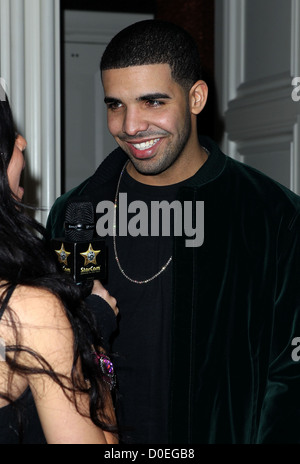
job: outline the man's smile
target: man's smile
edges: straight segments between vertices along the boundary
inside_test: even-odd
[[[138,143],[132,143],[132,144],[136,149],[141,150],[141,151],[146,150],[152,147],[157,144],[160,140],[158,137],[157,139],[147,140],[149,141]]]
[[[134,158],[143,160],[144,159],[148,159],[152,158],[157,154],[157,150],[158,148],[161,144],[164,139],[164,137],[160,138],[158,138],[146,140],[138,142],[137,140],[133,141],[125,140],[125,142],[127,146],[130,153]]]

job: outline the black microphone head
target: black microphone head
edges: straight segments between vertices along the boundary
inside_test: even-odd
[[[81,200],[73,201],[68,204],[66,208],[65,221],[65,235],[66,239],[73,242],[86,241],[91,241],[94,235],[95,225],[94,210],[92,202]]]

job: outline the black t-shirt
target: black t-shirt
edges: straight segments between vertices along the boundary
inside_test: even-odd
[[[168,422],[170,343],[170,323],[172,303],[172,261],[168,266],[156,279],[144,284],[131,283],[119,270],[114,254],[112,237],[108,237],[108,290],[117,300],[120,312],[119,329],[113,342],[112,348],[119,387],[119,397],[117,411],[123,441],[127,443],[157,444],[168,443]],[[127,205],[138,206],[137,200],[148,206],[149,236],[117,236],[116,241],[119,263],[127,276],[137,281],[147,280],[158,272],[168,261],[172,254],[172,238],[168,236],[151,236],[151,202],[166,200],[170,203],[174,201],[180,184],[163,187],[153,187],[134,181],[125,170],[120,185],[120,193],[127,193]],[[146,223],[144,214],[136,225],[136,229],[145,231]],[[136,213],[128,214],[127,223],[136,219],[141,210],[137,209]]]
[[[0,408],[0,444],[46,444],[46,440],[43,432],[35,404],[30,388],[27,388],[23,394],[15,402],[4,407]],[[22,422],[19,422],[19,414],[21,414]]]

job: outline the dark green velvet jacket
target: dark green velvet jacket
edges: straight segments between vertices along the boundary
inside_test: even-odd
[[[200,143],[211,151],[209,170],[204,166],[188,185],[179,190],[180,201],[205,201],[204,244],[197,248],[187,248],[185,244],[186,236],[174,238],[173,273],[173,292],[172,353],[170,407],[170,443],[300,443],[300,345],[300,288],[300,198],[263,174],[224,155],[213,141],[201,138]],[[107,192],[107,180],[114,178],[116,183],[126,158],[121,149],[117,149],[106,159],[93,176],[78,187],[57,200],[50,213],[47,228],[51,237],[62,236],[65,202],[73,195],[87,194],[97,200],[113,198],[113,192]]]

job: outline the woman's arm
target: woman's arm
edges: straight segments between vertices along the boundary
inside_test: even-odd
[[[21,331],[21,342],[23,346],[29,347],[36,352],[49,363],[54,371],[67,377],[63,382],[71,387],[71,372],[73,361],[73,333],[64,309],[61,303],[55,296],[44,290],[20,287],[15,292],[11,300],[11,306],[19,316]],[[92,422],[89,416],[89,398],[87,394],[76,394],[77,406],[81,414],[77,410],[72,398],[72,393],[69,393],[70,399],[56,382],[47,375],[28,375],[28,382],[31,388],[46,439],[49,444],[101,444],[117,442],[112,434],[104,432]],[[19,361],[32,368],[41,366],[30,354],[22,353]],[[108,406],[110,416],[114,422],[114,413],[109,399]],[[82,380],[82,374],[78,365],[78,372]]]

